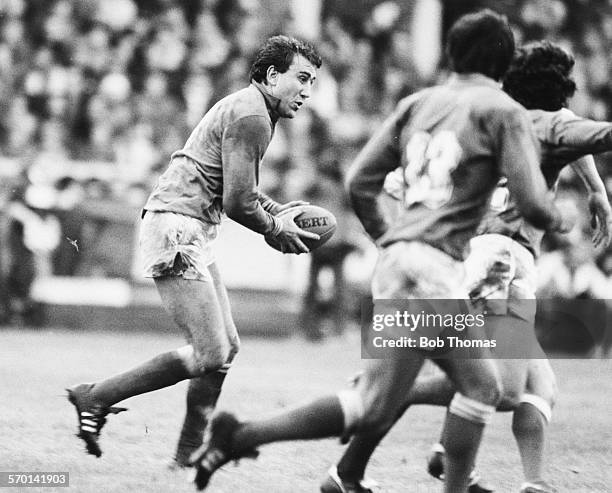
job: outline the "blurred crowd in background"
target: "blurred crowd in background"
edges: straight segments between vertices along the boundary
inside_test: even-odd
[[[223,96],[248,84],[247,75],[254,52],[268,35],[283,33],[311,39],[324,57],[312,100],[293,121],[281,121],[261,172],[262,188],[279,201],[304,197],[335,212],[341,227],[328,247],[312,255],[311,280],[307,295],[312,302],[325,295],[329,306],[347,306],[343,260],[354,251],[368,246],[341,190],[344,174],[355,154],[400,98],[443,78],[446,72],[442,55],[427,69],[422,55],[440,54],[440,43],[419,44],[415,15],[439,25],[440,38],[456,17],[482,6],[507,14],[513,25],[519,42],[545,38],[560,43],[576,57],[575,76],[579,90],[570,107],[578,114],[601,120],[612,120],[611,63],[608,49],[612,44],[612,2],[605,0],[310,0],[0,0],[0,267],[4,306],[0,312],[5,319],[13,312],[24,312],[30,280],[38,274],[129,276],[132,270],[116,260],[123,255],[107,228],[126,231],[173,151],[179,148],[207,109]],[[610,252],[591,249],[586,218],[584,228],[570,238],[552,239],[541,261],[547,292],[570,298],[586,295],[605,299],[612,269]],[[318,273],[329,266],[337,287],[322,296],[318,287]],[[612,193],[612,160],[603,154],[596,161]],[[575,176],[564,175],[563,189],[570,198],[575,193]],[[590,268],[588,277],[575,273]]]

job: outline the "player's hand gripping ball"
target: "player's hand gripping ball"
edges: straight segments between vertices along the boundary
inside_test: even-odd
[[[304,243],[311,251],[319,247],[328,241],[333,235],[337,226],[337,222],[335,216],[329,211],[321,207],[312,205],[300,205],[299,208],[303,211],[293,219],[299,228],[319,235],[320,240],[314,240],[307,238],[301,238]],[[281,251],[281,247],[274,237],[266,236],[265,241],[276,250]],[[295,209],[287,209],[276,216],[281,217]]]

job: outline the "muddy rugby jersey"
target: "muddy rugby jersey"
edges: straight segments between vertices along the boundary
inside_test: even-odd
[[[352,167],[348,179],[353,207],[367,232],[383,247],[399,241],[423,241],[458,259],[465,259],[468,245],[488,208],[490,197],[501,176],[520,175],[521,181],[532,195],[544,188],[544,181],[539,170],[539,148],[528,113],[524,108],[502,91],[496,82],[480,74],[453,75],[445,84],[420,91],[400,102],[396,109],[361,152]],[[388,224],[377,200],[387,174],[399,165],[402,169],[405,186],[401,198],[402,206],[396,218]]]

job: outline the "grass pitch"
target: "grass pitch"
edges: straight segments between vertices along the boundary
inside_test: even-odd
[[[100,333],[59,330],[32,330],[0,329],[0,471],[69,471],[70,488],[20,488],[27,492],[140,493],[195,492],[186,472],[169,470],[167,465],[173,453],[184,410],[185,383],[123,402],[130,411],[110,417],[100,439],[104,454],[100,460],[85,454],[83,444],[75,436],[77,415],[66,399],[64,388],[72,384],[96,380],[131,367],[160,352],[184,344],[179,337],[146,333]],[[235,410],[241,418],[253,417],[339,389],[359,367],[359,339],[355,333],[318,344],[308,344],[299,339],[244,339],[240,355],[227,379],[219,407]],[[548,478],[562,491],[601,493],[612,491],[612,422],[612,360],[557,360],[552,363],[559,379],[560,395],[550,432]],[[274,444],[263,447],[258,461],[243,460],[238,467],[230,464],[216,474],[207,491],[218,493],[265,493],[316,492],[327,467],[341,455],[342,449],[337,440]],[[377,451],[368,470],[385,492],[420,493],[441,491],[441,485],[425,473],[425,456],[440,431],[444,410],[423,405],[411,409]],[[522,477],[518,455],[511,435],[509,414],[498,414],[487,430],[479,458],[479,471],[501,493],[518,491]]]

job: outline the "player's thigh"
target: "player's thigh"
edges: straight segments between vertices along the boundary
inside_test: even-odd
[[[229,351],[229,341],[225,329],[222,309],[212,280],[205,281],[185,279],[179,276],[155,277],[155,283],[164,306],[174,321],[183,331],[187,339],[193,346],[196,353],[200,355],[212,351],[223,353]]]
[[[543,398],[552,406],[556,398],[557,392],[557,384],[555,375],[549,360],[544,358],[530,360],[528,364],[528,368],[526,388],[526,393],[533,394]]]
[[[525,390],[529,360],[525,359],[496,359],[495,362],[498,368],[503,392],[502,400],[500,404],[500,410],[512,410],[517,406]]]

